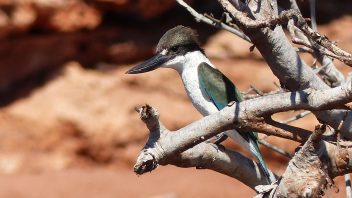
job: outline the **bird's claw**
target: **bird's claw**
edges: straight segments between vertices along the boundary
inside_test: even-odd
[[[228,103],[227,106],[230,107],[236,103],[236,101],[232,101]]]

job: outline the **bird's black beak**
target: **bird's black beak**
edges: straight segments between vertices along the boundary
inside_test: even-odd
[[[153,57],[140,64],[133,67],[126,72],[128,74],[135,74],[148,72],[156,69],[163,65],[165,63],[173,58],[172,56],[168,55],[167,55],[158,54]]]

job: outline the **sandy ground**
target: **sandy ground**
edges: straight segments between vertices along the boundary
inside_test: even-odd
[[[239,182],[229,177],[207,170],[183,169],[175,167],[169,166],[167,167],[160,167],[154,172],[141,176],[136,176],[129,167],[122,167],[118,169],[97,168],[89,169],[73,169],[54,172],[50,172],[33,174],[24,173],[24,174],[6,175],[0,176],[0,198],[75,198],[79,197],[90,198],[126,198],[185,198],[202,197],[206,198],[223,197],[251,197],[255,195],[255,192]],[[345,189],[342,187],[337,195],[332,189],[328,191],[325,197],[345,197]],[[337,179],[336,186],[342,186],[342,178]]]
[[[196,171],[193,169],[182,169],[171,167],[160,167],[154,172],[139,177],[134,174],[131,169],[123,168],[117,170],[101,169],[101,168],[86,170],[70,170],[55,172],[32,174],[24,174],[4,176],[0,177],[0,182],[1,188],[0,193],[0,197],[25,198],[36,198],[40,197],[55,198],[75,198],[79,197],[92,198],[103,198],[124,197],[147,198],[200,197],[231,197],[235,196],[240,197],[246,197],[253,196],[255,193],[249,189],[245,190],[245,186],[237,181],[230,178],[211,171],[203,170]]]

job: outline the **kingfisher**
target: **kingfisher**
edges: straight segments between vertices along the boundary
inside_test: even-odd
[[[197,32],[191,28],[180,25],[167,31],[161,38],[158,43],[155,56],[136,66],[128,70],[126,74],[136,74],[148,72],[160,68],[171,68],[177,71],[181,78],[188,96],[196,109],[204,116],[215,113],[222,109],[232,102],[242,102],[243,98],[240,92],[233,83],[210,62],[206,55],[204,50],[200,46]],[[274,182],[275,178],[268,170],[259,149],[257,133],[251,132],[246,132],[240,133],[234,129],[224,132],[224,137],[228,136],[255,156],[258,161],[266,176],[268,182]]]

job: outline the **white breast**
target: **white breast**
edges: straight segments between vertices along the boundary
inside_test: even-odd
[[[199,84],[198,71],[198,67],[200,63],[205,62],[210,65],[214,67],[204,55],[198,51],[193,52],[185,54],[185,62],[184,62],[181,70],[179,71],[187,93],[191,101],[197,110],[204,116],[217,112],[218,110],[215,105],[211,102],[210,98],[204,93],[203,94]]]

